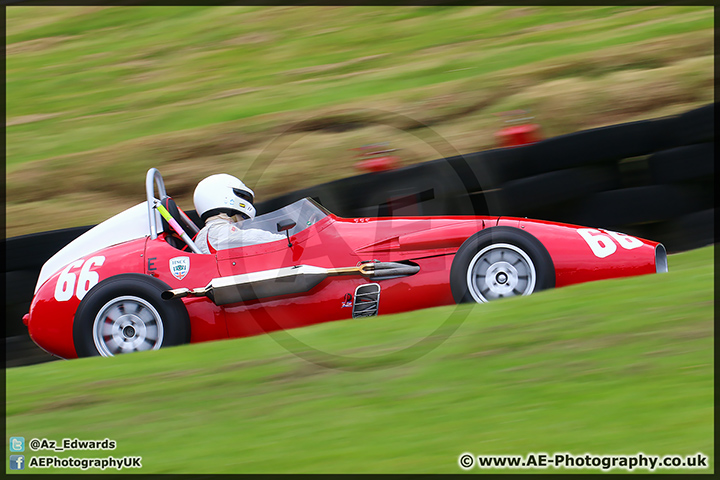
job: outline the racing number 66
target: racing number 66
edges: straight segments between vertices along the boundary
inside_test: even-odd
[[[97,272],[89,270],[94,266],[102,266],[105,260],[105,256],[93,256],[86,261],[80,260],[72,263],[65,268],[59,276],[55,289],[54,296],[57,301],[66,301],[71,299],[74,291],[77,298],[81,301],[89,290],[99,282],[99,276]],[[71,269],[82,267],[79,273],[79,279],[75,274],[70,272]],[[78,281],[76,290],[75,288],[76,277]]]
[[[589,228],[581,228],[576,230],[586,242],[594,254],[600,258],[604,258],[614,253],[617,249],[615,242],[625,249],[630,250],[639,247],[643,245],[642,241],[634,237],[616,232],[605,230],[601,230]]]

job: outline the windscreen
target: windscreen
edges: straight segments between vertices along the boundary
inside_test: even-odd
[[[277,234],[277,224],[282,223],[293,222],[297,224],[288,232],[291,236],[300,232],[321,220],[327,216],[329,212],[309,198],[304,198],[275,211],[263,215],[257,216],[251,220],[245,220],[239,223],[239,228],[244,229],[258,229]]]

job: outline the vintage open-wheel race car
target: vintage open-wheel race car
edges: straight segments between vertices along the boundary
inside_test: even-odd
[[[239,223],[236,228],[252,228],[285,235],[279,240],[245,245],[208,254],[201,253],[192,239],[201,228],[168,197],[160,171],[153,168],[146,173],[146,200],[97,225],[64,247],[45,263],[39,277],[29,313],[23,318],[32,338],[41,348],[59,357],[109,356],[194,342],[249,336],[330,321],[372,316],[464,302],[485,302],[588,281],[667,271],[667,255],[662,244],[611,231],[545,221],[496,216],[450,216],[370,218],[338,218],[308,197],[269,213]]]

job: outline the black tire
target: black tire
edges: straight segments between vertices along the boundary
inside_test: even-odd
[[[563,169],[595,164],[613,164],[622,159],[646,155],[659,151],[697,143],[712,141],[714,137],[714,104],[710,104],[677,116],[632,122],[580,131],[546,139],[534,144],[511,148],[489,150],[476,157],[466,155],[477,177],[493,185]],[[481,168],[473,163],[482,163]]]
[[[37,233],[13,237],[6,239],[5,244],[6,253],[5,260],[5,271],[34,269],[37,277],[44,263],[63,247],[93,227],[93,225]]]
[[[620,188],[619,172],[615,165],[609,166],[596,166],[580,167],[556,171],[507,182],[498,191],[487,193],[487,198],[497,209],[492,211],[492,215],[519,216],[527,216],[542,209],[564,202],[587,196],[591,193]]]
[[[450,284],[455,303],[483,302],[497,298],[528,294],[555,287],[555,271],[553,262],[545,247],[532,235],[518,228],[502,226],[488,228],[474,234],[463,243],[456,254],[451,267]],[[471,290],[468,279],[468,271],[476,265],[482,270],[482,264],[485,259],[488,266],[484,271],[486,278],[491,276],[498,282],[483,293],[482,285],[476,283]],[[525,281],[520,278],[524,269],[534,274],[534,286],[530,278]],[[518,260],[513,264],[513,259]],[[507,265],[513,265],[512,269]],[[475,281],[480,277],[476,276]]]
[[[666,150],[654,154],[648,158],[648,166],[654,183],[675,183],[702,178],[713,178],[715,158],[714,153],[714,142],[703,143]]]
[[[575,206],[574,212],[567,221],[571,223],[593,227],[614,228],[640,223],[664,221],[712,206],[711,193],[696,187],[673,185],[652,185],[646,186],[626,188],[598,193],[578,201]]]
[[[652,238],[663,243],[669,252],[674,253],[702,247],[715,243],[715,234],[714,225],[715,209],[711,208],[691,213],[659,224],[656,235],[648,238]]]
[[[10,337],[20,335],[26,335],[29,329],[22,322],[23,315],[29,312],[35,284],[37,281],[39,272],[31,269],[8,271],[5,272],[6,283],[5,290],[6,294],[5,299],[5,337]]]
[[[490,172],[491,183],[499,184],[560,170],[593,165],[614,165],[619,160],[644,155],[658,150],[658,142],[663,136],[666,124],[661,120],[646,120],[580,131],[546,139],[534,144],[504,149],[491,150],[484,153],[480,160],[485,163],[485,169]]]
[[[714,118],[715,102],[667,119],[670,127],[666,129],[665,135],[659,141],[658,150],[713,141],[715,135],[714,131],[715,123]]]
[[[73,338],[77,354],[81,357],[94,356],[110,356],[120,353],[161,348],[188,343],[190,339],[190,324],[187,310],[180,299],[167,301],[161,299],[161,293],[171,288],[164,282],[148,275],[133,273],[115,275],[100,282],[90,290],[82,300],[76,313],[73,328]],[[102,311],[106,311],[109,322],[104,327],[96,323]],[[127,314],[123,311],[130,306],[135,308],[132,314]],[[121,315],[113,319],[110,315],[114,309]],[[100,333],[102,328],[109,329],[104,335]],[[122,349],[116,347],[123,344]]]

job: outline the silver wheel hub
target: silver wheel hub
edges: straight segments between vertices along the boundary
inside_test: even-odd
[[[518,283],[518,272],[512,265],[506,262],[498,262],[491,265],[486,272],[485,277],[485,282],[487,287],[498,294],[510,295]]]
[[[112,356],[123,353],[128,353],[153,349],[159,349],[162,344],[164,331],[162,321],[158,312],[150,303],[141,298],[133,296],[123,296],[111,300],[100,309],[93,323],[93,340],[99,353],[104,356]]]
[[[135,330],[132,326],[128,325],[123,328],[123,335],[124,335],[126,339],[131,339],[136,335]]]
[[[536,279],[536,272],[533,262],[523,250],[511,244],[494,244],[484,248],[473,257],[467,270],[467,283],[470,293],[477,302],[485,302],[499,298],[521,295],[528,295],[534,290]]]

